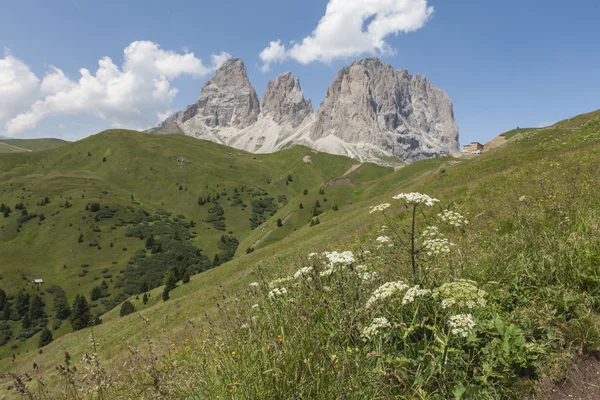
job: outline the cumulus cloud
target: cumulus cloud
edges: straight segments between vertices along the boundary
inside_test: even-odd
[[[14,57],[5,49],[4,59],[0,59],[0,121],[6,120],[24,111],[38,98],[39,84],[39,80],[26,64]]]
[[[312,34],[296,44],[292,42],[289,46],[282,44],[280,40],[272,41],[259,55],[263,63],[262,71],[268,71],[271,64],[290,59],[306,64],[317,61],[329,63],[335,59],[353,57],[365,54],[385,54],[393,51],[385,40],[388,36],[415,31],[423,27],[435,10],[427,4],[427,0],[329,0],[325,14]]]
[[[212,72],[218,64],[231,57],[227,53],[211,56],[211,65],[207,66],[192,53],[178,53],[161,49],[158,44],[147,41],[138,41],[130,44],[124,51],[124,61],[121,67],[115,64],[111,58],[105,57],[99,60],[97,70],[93,73],[85,68],[80,69],[80,77],[78,81],[71,80],[58,67],[52,67],[40,84],[38,79],[22,61],[9,56],[0,61],[0,94],[2,94],[0,106],[0,120],[4,121],[6,132],[13,136],[35,127],[40,121],[51,116],[85,114],[96,116],[108,121],[114,126],[141,128],[152,126],[169,110],[173,99],[179,91],[171,85],[172,80],[183,75],[202,77]],[[18,92],[23,99],[20,109],[10,108],[4,101],[11,92]],[[29,102],[26,112],[22,105]]]

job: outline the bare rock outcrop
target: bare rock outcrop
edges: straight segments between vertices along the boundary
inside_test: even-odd
[[[289,72],[280,75],[268,84],[261,104],[249,80],[242,59],[232,59],[226,62],[202,88],[199,101],[168,118],[155,129],[154,133],[174,133],[182,131],[186,134],[256,153],[272,152],[298,144],[306,145],[320,151],[350,156],[359,160],[388,164],[413,161],[445,152],[452,153],[459,150],[457,125],[455,121],[452,102],[446,93],[430,84],[427,78],[419,75],[412,76],[405,70],[398,70],[376,58],[367,58],[353,63],[339,72],[317,112],[313,112],[311,101],[304,98],[299,81]]]

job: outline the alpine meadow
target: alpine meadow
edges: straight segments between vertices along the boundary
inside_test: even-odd
[[[33,0],[0,4],[0,195],[0,399],[63,400],[600,400],[600,82],[597,40],[600,35],[595,2],[446,2],[439,0],[315,0],[304,2],[184,1],[177,5],[143,0],[93,2]]]

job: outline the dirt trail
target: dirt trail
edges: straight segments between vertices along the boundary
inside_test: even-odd
[[[32,150],[27,149],[11,145],[8,144],[1,141],[0,140],[0,144],[11,148],[27,152],[32,152]]]
[[[600,399],[600,361],[596,358],[592,357],[581,360],[573,364],[569,370],[565,381],[545,384],[542,384],[541,393],[537,396],[532,400],[562,400],[566,399],[573,400],[595,400]]]
[[[362,167],[362,163],[358,164],[356,164],[352,166],[349,170],[344,173],[343,176],[347,176],[348,175],[359,168],[361,165]]]
[[[253,243],[251,247],[255,247],[257,245],[262,241],[268,237],[274,230],[272,229],[268,231],[264,234],[264,235]],[[291,212],[282,219],[282,225],[285,224],[286,221],[294,215],[294,212]],[[262,231],[263,233],[266,227],[267,227],[266,224],[265,224],[262,229]]]

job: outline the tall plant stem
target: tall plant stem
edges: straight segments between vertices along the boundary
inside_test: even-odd
[[[417,206],[413,205],[412,227],[411,232],[411,260],[413,276],[416,280],[417,276],[416,265],[415,242],[415,225]]]

